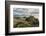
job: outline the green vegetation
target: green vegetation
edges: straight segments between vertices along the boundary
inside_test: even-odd
[[[19,27],[17,28],[22,27],[38,27],[39,25],[39,20],[33,16],[28,16],[30,17],[23,17],[25,20],[20,19],[19,17],[17,18],[18,17],[14,18],[13,23],[14,21],[14,28]]]

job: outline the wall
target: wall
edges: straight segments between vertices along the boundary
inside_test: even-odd
[[[5,36],[4,34],[5,34],[5,0],[0,0],[0,36]],[[46,0],[16,0],[16,1],[28,1],[28,2],[43,2],[46,3]],[[45,34],[27,34],[27,35],[16,35],[16,36],[46,36],[46,33]],[[46,12],[45,12],[45,15],[46,15]],[[45,5],[46,6],[46,4]],[[45,8],[46,9],[46,7]],[[15,1],[15,0],[14,0]],[[45,19],[46,20],[46,19]],[[46,25],[46,24],[45,24]],[[46,26],[45,27],[46,27]],[[46,28],[45,28],[46,29]],[[46,31],[45,32],[46,32]],[[14,35],[15,36],[15,35]]]

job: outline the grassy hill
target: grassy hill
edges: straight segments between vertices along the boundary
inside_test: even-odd
[[[17,28],[22,27],[38,27],[39,25],[39,20],[33,16],[25,17],[15,17],[14,15],[14,21],[13,19],[14,27],[14,28],[19,27]]]

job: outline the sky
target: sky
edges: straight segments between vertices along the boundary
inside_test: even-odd
[[[13,15],[18,16],[32,16],[32,15],[37,17],[38,19],[39,13],[39,9],[37,8],[38,9],[32,8],[13,8]]]

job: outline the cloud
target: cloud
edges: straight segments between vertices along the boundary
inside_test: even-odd
[[[13,11],[13,15],[20,16],[18,15],[22,16],[26,16],[33,15],[33,16],[37,15],[38,17],[39,13],[39,9],[37,8],[38,9],[30,8],[26,9],[28,8],[14,8]]]

